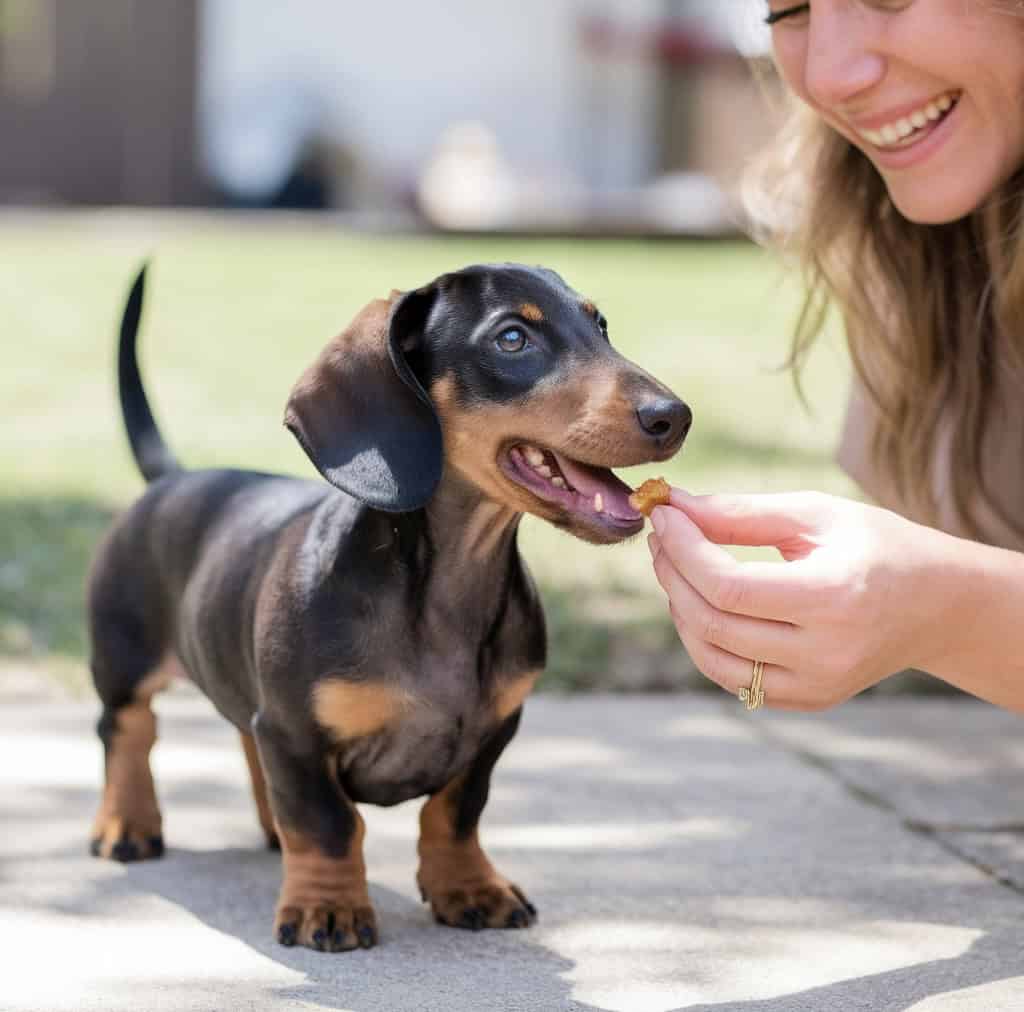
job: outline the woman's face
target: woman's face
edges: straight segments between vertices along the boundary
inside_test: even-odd
[[[991,0],[813,0],[809,3],[768,0],[775,58],[782,75],[794,92],[870,159],[884,179],[894,203],[906,218],[921,223],[948,223],[971,213],[1024,164],[1024,8],[1016,16],[1006,11],[1012,5]]]

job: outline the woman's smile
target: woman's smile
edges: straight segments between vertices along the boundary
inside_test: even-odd
[[[932,159],[934,155],[942,150],[957,128],[958,100],[949,104],[935,119],[928,118],[924,127],[915,129],[909,134],[888,144],[882,137],[883,143],[877,144],[865,135],[865,142],[859,145],[873,162],[882,174],[910,169]]]
[[[953,90],[918,104],[908,113],[891,112],[855,123],[854,128],[865,141],[879,150],[893,150],[910,146],[929,134],[954,106],[963,93]],[[872,128],[874,122],[882,125]]]
[[[1024,165],[1024,115],[1008,113],[1024,108],[1024,66],[1009,36],[1016,32],[1024,41],[1024,17],[996,13],[987,3],[966,3],[962,0],[905,0],[895,4],[878,0],[813,0],[812,4],[772,24],[773,49],[779,70],[792,91],[870,159],[883,177],[894,204],[907,219],[925,224],[954,221],[976,210]]]

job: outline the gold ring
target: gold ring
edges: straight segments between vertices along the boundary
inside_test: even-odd
[[[762,685],[765,662],[754,660],[753,665],[753,673],[751,685],[740,689],[738,694],[740,701],[746,704],[746,708],[751,711],[756,710],[764,704],[765,696]]]

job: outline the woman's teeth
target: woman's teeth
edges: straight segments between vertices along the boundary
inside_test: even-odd
[[[931,101],[920,109],[909,115],[884,126],[878,130],[860,130],[861,135],[870,143],[876,147],[884,149],[901,147],[914,142],[917,133],[943,117],[956,103],[960,97],[960,92],[949,92]]]

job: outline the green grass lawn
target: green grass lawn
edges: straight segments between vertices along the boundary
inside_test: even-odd
[[[0,218],[0,303],[3,307],[0,440],[0,673],[11,662],[51,672],[72,686],[87,685],[82,586],[90,555],[104,527],[142,488],[123,437],[114,377],[115,332],[127,286],[143,258],[153,258],[140,353],[151,399],[165,435],[181,460],[191,466],[237,465],[312,475],[312,467],[280,422],[290,385],[318,351],[368,300],[471,262],[511,260],[550,265],[606,313],[615,345],[670,386],[692,406],[696,422],[683,452],[672,463],[622,475],[634,484],[657,471],[692,491],[815,488],[848,493],[853,489],[831,460],[847,389],[848,363],[834,334],[814,353],[806,376],[812,412],[803,409],[786,374],[779,371],[800,292],[769,255],[745,243],[383,237],[347,233],[321,220],[212,217],[192,214],[80,213]],[[671,627],[642,539],[608,549],[589,546],[526,518],[520,543],[545,596],[552,634],[548,687],[673,687],[692,682],[692,671]]]

